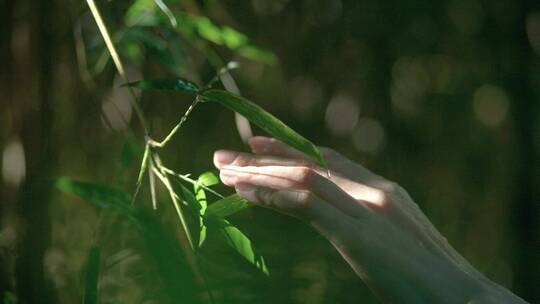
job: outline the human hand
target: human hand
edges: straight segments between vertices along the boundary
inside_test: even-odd
[[[503,297],[508,301],[508,292],[486,279],[460,255],[456,252],[432,225],[404,189],[327,148],[319,148],[328,164],[328,171],[318,166],[301,153],[272,138],[254,137],[248,142],[254,154],[221,150],[214,153],[214,163],[220,171],[220,178],[225,185],[235,188],[239,195],[255,203],[301,219],[307,222],[330,241],[361,278],[383,299],[389,302],[411,303],[497,303],[496,299]]]

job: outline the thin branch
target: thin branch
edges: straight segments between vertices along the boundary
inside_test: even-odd
[[[205,190],[219,197],[220,198],[224,198],[224,196],[223,195],[208,187],[196,180],[192,179],[188,177],[190,175],[184,175],[177,173],[174,171],[166,167],[162,166],[161,167],[162,171],[170,175],[172,175],[190,183],[194,185],[198,185],[199,186]]]
[[[128,83],[129,80],[125,72],[125,70],[121,60],[111,39],[108,31],[106,26],[96,5],[94,0],[87,0],[87,3],[96,22],[107,47],[110,53],[116,68],[121,77],[123,78],[124,82]],[[133,99],[129,99],[133,107],[146,134],[150,133],[149,132],[148,125],[145,118],[142,110],[137,102],[137,98],[132,88],[128,88]]]
[[[149,141],[150,145],[153,147],[163,148],[172,138],[181,128],[184,123],[187,119],[190,114],[196,106],[200,101],[200,98],[198,94],[197,96],[193,102],[186,111],[178,123],[170,132],[161,142]]]

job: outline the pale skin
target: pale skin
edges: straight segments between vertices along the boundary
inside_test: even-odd
[[[306,222],[327,239],[334,246],[355,272],[376,294],[385,303],[527,303],[504,288],[488,280],[455,251],[421,211],[404,189],[328,148],[319,148],[329,166],[329,171],[318,166],[301,153],[272,138],[264,137],[253,137],[249,143],[253,153],[245,153],[223,150],[215,151],[214,164],[220,171],[220,178],[225,185],[233,187],[239,195],[257,204],[300,219]]]

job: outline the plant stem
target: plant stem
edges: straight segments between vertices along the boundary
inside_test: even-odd
[[[110,53],[116,68],[119,74],[127,84],[129,80],[125,72],[125,70],[121,60],[111,39],[108,31],[106,26],[96,5],[94,0],[87,0],[87,3],[96,22],[101,34]],[[137,101],[137,98],[132,88],[128,88],[132,98],[130,101],[144,130],[145,134],[149,133],[148,125],[145,118],[143,113]]]
[[[211,193],[221,198],[225,198],[224,197],[223,195],[208,187],[196,180],[189,178],[188,175],[184,175],[177,173],[174,171],[164,166],[161,167],[161,168],[163,172],[168,173],[166,174],[172,175],[188,182],[194,185],[197,185]]]
[[[193,102],[186,111],[178,123],[170,132],[161,142],[156,142],[152,140],[149,141],[150,145],[153,147],[163,148],[172,138],[181,128],[184,123],[189,115],[200,101],[201,99],[199,95],[197,95],[197,96]]]
[[[188,227],[183,215],[180,205],[180,199],[173,190],[172,186],[168,178],[159,170],[157,166],[153,166],[153,171],[155,175],[159,178],[168,191],[171,199],[175,208],[183,229],[184,229],[185,234],[192,251],[194,251],[194,247]]]

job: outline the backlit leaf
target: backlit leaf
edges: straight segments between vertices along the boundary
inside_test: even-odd
[[[224,218],[243,210],[252,206],[252,203],[242,198],[237,194],[233,194],[217,201],[209,205],[206,211],[206,217]]]
[[[256,104],[242,97],[223,90],[212,89],[202,93],[203,101],[209,101],[216,102],[240,114],[275,138],[292,147],[306,154],[323,167],[326,167],[326,163],[317,147],[308,140],[293,130],[281,121],[266,111]]]

